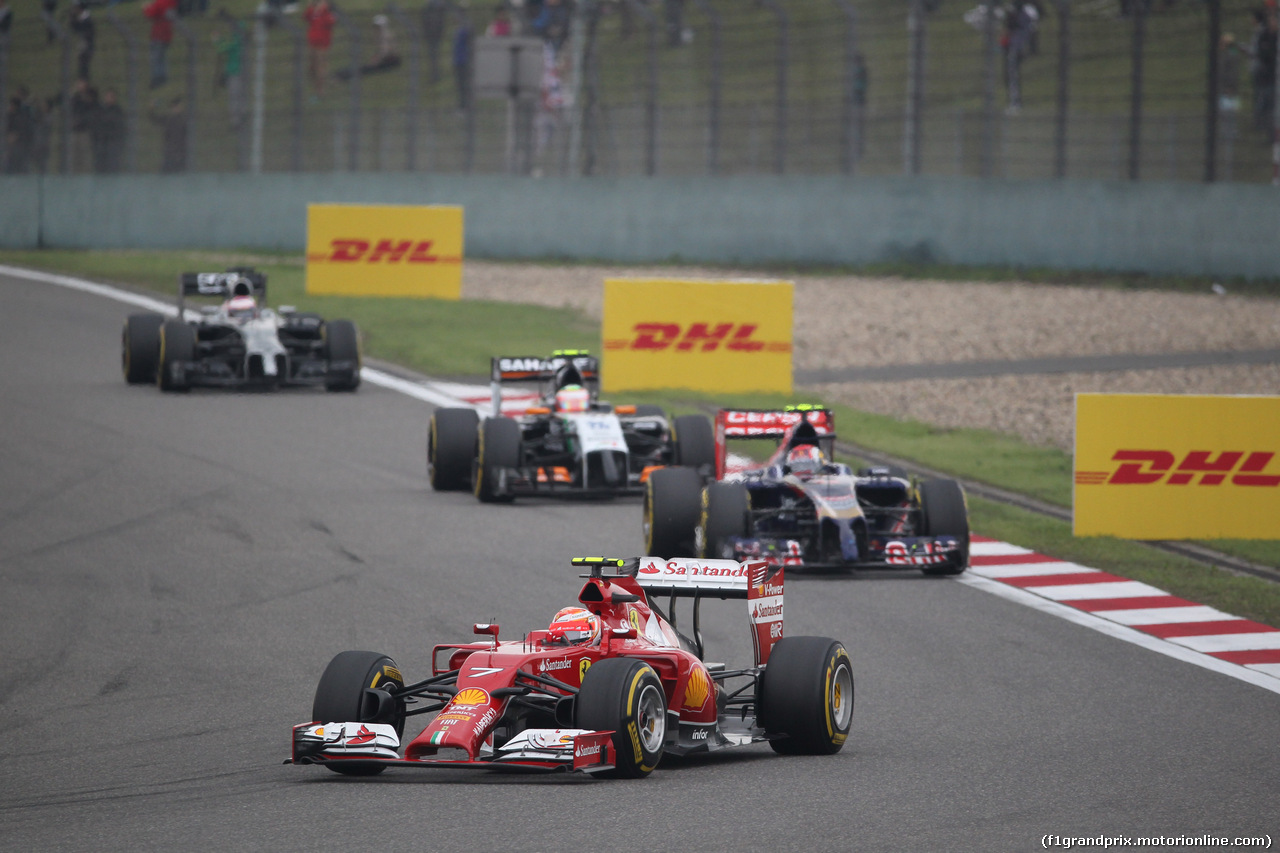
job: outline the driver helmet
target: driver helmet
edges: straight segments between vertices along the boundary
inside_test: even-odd
[[[792,449],[788,454],[786,463],[792,473],[803,476],[818,474],[826,463],[824,456],[820,449],[813,445],[802,445]]]
[[[236,295],[227,301],[226,306],[228,316],[234,319],[241,320],[251,319],[257,315],[257,306],[253,297],[249,295]]]
[[[562,639],[571,644],[575,644],[598,641],[601,631],[600,618],[581,607],[569,606],[558,611],[553,618],[548,629],[552,639]]]
[[[571,384],[559,389],[555,395],[555,408],[561,412],[586,412],[590,406],[590,392],[581,385]]]

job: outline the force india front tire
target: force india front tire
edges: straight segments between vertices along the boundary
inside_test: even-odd
[[[854,703],[854,684],[850,659],[842,644],[830,638],[800,636],[782,638],[773,646],[760,685],[760,721],[774,751],[783,754],[829,755],[838,752],[846,742],[852,719]]]
[[[435,410],[430,418],[427,445],[427,466],[429,480],[434,491],[459,491],[467,489],[470,484],[472,465],[477,456],[479,416],[473,408],[441,408]]]
[[[651,473],[645,484],[643,512],[643,532],[646,554],[666,559],[696,556],[696,531],[701,513],[702,478],[693,468],[675,467],[656,470]]]
[[[384,654],[367,651],[343,651],[333,658],[322,675],[313,698],[312,720],[319,723],[342,722],[391,722],[395,727],[398,736],[403,734],[404,714],[399,712],[394,720],[373,719],[366,691],[391,685],[397,690],[404,687],[402,676],[394,660]],[[324,763],[326,767],[340,774],[356,776],[376,775],[385,769],[384,765],[372,762],[348,762],[332,761]]]
[[[514,420],[504,417],[485,418],[480,427],[477,454],[472,470],[472,484],[474,493],[479,500],[486,503],[507,502],[514,500],[514,495],[504,488],[503,482],[507,471],[518,466],[520,459],[520,446],[521,434],[519,425]]]
[[[654,670],[645,662],[632,658],[609,658],[597,662],[588,669],[575,702],[575,724],[580,728],[597,731],[611,731],[616,767],[599,775],[617,778],[641,778],[650,774],[661,760],[666,734],[666,702],[662,684]]]

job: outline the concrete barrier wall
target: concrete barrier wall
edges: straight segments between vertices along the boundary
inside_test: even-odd
[[[305,241],[305,206],[311,202],[462,204],[466,209],[466,252],[476,257],[517,258],[557,256],[625,261],[794,262],[818,264],[859,264],[903,260],[962,264],[1280,277],[1280,190],[1266,186],[1229,184],[1021,181],[932,178],[754,177],[720,178],[537,179],[393,174],[244,175],[0,177],[0,246],[15,248],[36,246],[96,248],[262,248],[301,251]]]

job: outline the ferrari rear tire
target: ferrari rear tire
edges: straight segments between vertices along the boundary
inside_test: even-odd
[[[326,345],[327,370],[324,385],[326,390],[332,392],[353,392],[360,386],[361,356],[358,332],[353,321],[340,319],[326,322],[323,328]],[[344,367],[334,368],[334,362],[343,363]]]
[[[632,658],[607,658],[588,668],[575,701],[575,725],[583,729],[614,732],[612,739],[615,756],[615,769],[601,774],[617,778],[644,778],[656,768],[662,756],[666,735],[666,700],[662,684],[654,670],[645,662]]]
[[[195,359],[195,333],[191,326],[180,320],[165,320],[160,328],[158,361],[156,374],[158,387],[165,392],[184,392],[190,390],[190,383],[185,373],[186,365]]]
[[[750,503],[748,491],[743,484],[735,482],[713,482],[703,490],[700,521],[695,535],[699,556],[704,559],[734,558],[732,553],[726,553],[727,540],[734,537],[746,538],[751,535]]]
[[[313,701],[312,720],[319,723],[342,722],[382,722],[394,725],[398,737],[403,734],[405,719],[401,706],[393,721],[371,718],[365,691],[374,688],[385,688],[389,683],[398,690],[404,686],[402,675],[393,659],[384,654],[367,651],[344,651],[335,656],[327,666],[318,684]],[[361,776],[376,775],[386,768],[381,764],[328,762],[324,765],[333,771],[346,775]]]
[[[714,434],[710,420],[705,415],[684,415],[674,418],[672,425],[672,439],[675,451],[675,464],[694,469],[698,469],[705,465],[714,467],[716,459]]]
[[[850,658],[840,642],[824,637],[801,636],[781,638],[773,647],[760,684],[760,723],[771,738],[769,742],[774,751],[783,754],[829,755],[838,752],[846,742],[852,720],[854,701],[854,685]]]
[[[484,420],[480,425],[477,455],[472,467],[472,484],[474,493],[481,502],[511,502],[515,496],[502,487],[506,471],[519,465],[521,434],[519,424],[507,417],[491,417]]]
[[[643,532],[646,554],[666,559],[696,556],[696,531],[701,513],[702,479],[696,470],[678,467],[660,469],[652,472],[645,484],[643,512]]]
[[[122,368],[125,380],[129,385],[155,383],[159,361],[160,341],[160,330],[165,320],[164,315],[153,313],[141,313],[129,315],[122,331]]]
[[[969,564],[970,532],[965,494],[957,481],[949,479],[935,479],[920,483],[919,492],[925,535],[934,536],[953,536],[960,540],[961,548],[956,560],[942,565],[923,567],[923,573],[929,575],[953,575],[963,573]]]
[[[430,483],[434,491],[459,491],[469,488],[472,465],[477,455],[477,432],[479,425],[479,416],[473,408],[441,408],[435,410],[430,418],[427,445],[427,470]]]

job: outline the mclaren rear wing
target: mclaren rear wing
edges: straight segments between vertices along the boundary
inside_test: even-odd
[[[501,416],[502,385],[512,383],[526,383],[549,382],[555,378],[558,371],[568,364],[572,364],[582,378],[583,382],[594,384],[598,382],[599,372],[598,360],[585,350],[556,350],[549,359],[533,356],[504,356],[491,358],[491,388],[494,417]]]
[[[221,272],[183,272],[180,277],[178,309],[181,317],[186,296],[229,297],[235,284],[242,281],[248,283],[256,300],[261,304],[265,301],[267,278],[265,274],[247,267],[237,267]]]
[[[714,432],[716,458],[715,463],[715,476],[718,481],[726,475],[727,440],[732,438],[745,439],[781,439],[800,423],[807,421],[819,436],[834,439],[834,414],[823,406],[797,405],[779,409],[764,410],[758,409],[720,409],[715,417]]]

